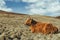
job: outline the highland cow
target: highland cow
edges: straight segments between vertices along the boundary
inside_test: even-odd
[[[28,18],[25,22],[26,25],[30,26],[30,28],[31,32],[35,33],[39,33],[39,32],[44,34],[55,33],[58,31],[58,28],[53,26],[51,23],[46,23],[38,22],[30,18]]]

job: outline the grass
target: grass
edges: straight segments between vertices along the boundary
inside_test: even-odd
[[[10,16],[12,15],[7,16],[9,15],[5,15],[1,14],[3,15],[0,14],[0,40],[5,40],[3,39],[8,40],[60,40],[60,33],[54,34],[50,35],[52,34],[46,35],[44,35],[40,33],[36,34],[38,33],[33,33],[29,30],[29,26],[24,25],[25,20],[29,17],[29,15],[14,15]],[[52,17],[49,17],[37,15],[30,15],[31,19],[32,18],[37,21],[42,22],[49,22],[58,27],[60,31],[60,19],[56,19]]]

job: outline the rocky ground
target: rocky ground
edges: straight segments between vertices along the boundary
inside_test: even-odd
[[[12,16],[0,15],[0,40],[60,40],[60,33],[54,34],[45,35],[41,33],[33,33],[29,30],[29,26],[24,25],[24,23],[27,17],[28,19],[29,15],[18,15]],[[42,16],[36,15],[31,15],[30,17],[34,19],[35,20],[43,22],[49,22],[58,27],[58,28],[60,32],[60,19],[56,19],[51,17]]]

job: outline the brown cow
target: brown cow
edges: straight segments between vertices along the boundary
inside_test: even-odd
[[[30,30],[34,33],[34,32],[39,33],[40,32],[44,34],[54,33],[58,31],[58,28],[53,26],[51,23],[46,23],[38,22],[30,18],[28,18],[25,22],[26,25],[30,26]]]

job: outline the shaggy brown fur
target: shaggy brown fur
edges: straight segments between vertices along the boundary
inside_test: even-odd
[[[30,18],[28,18],[25,22],[26,25],[30,26],[30,29],[34,34],[35,32],[38,33],[40,32],[44,34],[55,33],[58,31],[58,28],[53,26],[51,23],[46,23],[38,22]]]
[[[46,23],[43,29],[43,33],[45,34],[54,33],[58,32],[58,28],[53,26],[51,23],[47,23],[47,25]]]

